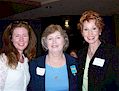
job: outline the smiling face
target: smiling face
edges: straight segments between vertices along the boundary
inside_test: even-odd
[[[96,20],[91,20],[87,21],[84,21],[83,25],[82,34],[86,42],[88,42],[90,44],[98,43],[100,41],[99,38],[100,33],[101,33],[98,27],[96,26],[95,21]]]
[[[22,27],[18,27],[14,29],[12,36],[12,40],[13,44],[20,54],[21,53],[22,53],[27,46],[29,41],[29,37],[28,32],[26,29],[27,28]]]
[[[59,31],[55,31],[54,33],[48,35],[46,39],[46,41],[49,52],[62,52],[63,51],[64,43],[65,45],[64,40],[64,38]]]

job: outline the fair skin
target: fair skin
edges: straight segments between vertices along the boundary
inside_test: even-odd
[[[12,40],[13,44],[20,54],[21,56],[24,50],[27,46],[29,41],[29,37],[27,29],[23,27],[17,27],[19,28],[15,28],[13,32],[11,42]]]
[[[89,47],[88,52],[90,58],[92,58],[92,57],[99,46],[101,42],[100,43],[99,37],[100,33],[101,33],[98,27],[96,26],[95,21],[96,20],[88,20],[90,21],[86,21],[83,23],[83,27],[82,34],[85,40],[85,41],[89,43]]]
[[[49,35],[48,34],[46,41],[47,41],[48,53],[46,60],[48,61],[46,61],[47,63],[48,64],[54,67],[60,67],[64,65],[65,63],[65,58],[63,53],[64,39],[62,35],[61,35],[59,31],[57,31],[53,33]]]

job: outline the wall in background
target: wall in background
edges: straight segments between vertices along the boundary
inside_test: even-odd
[[[84,40],[80,32],[81,31],[77,29],[77,24],[80,18],[80,16],[78,15],[69,15],[65,16],[58,16],[43,18],[41,19],[42,23],[41,26],[42,30],[41,28],[42,32],[48,25],[53,24],[58,24],[62,26],[64,30],[65,29],[67,32],[69,37],[70,43],[68,50],[72,49],[76,49],[78,50],[83,47],[84,41]],[[116,45],[116,40],[115,31],[114,18],[111,16],[102,16],[103,20],[104,20],[105,26],[101,36],[101,39],[108,43],[113,44],[111,45]],[[63,25],[65,25],[65,20],[69,20],[69,28],[67,28]]]
[[[114,20],[115,28],[114,26],[115,30],[116,40],[116,46],[119,47],[119,15],[114,15]]]
[[[80,32],[81,31],[77,29],[77,24],[80,17],[81,16],[77,16],[75,15],[71,16],[67,15],[69,16],[58,16],[43,18],[35,20],[26,20],[24,21],[28,21],[30,25],[31,25],[35,32],[37,37],[37,56],[42,55],[44,52],[41,45],[41,37],[42,33],[48,25],[53,24],[58,24],[62,26],[63,28],[64,29],[65,29],[68,34],[70,43],[69,47],[67,51],[68,53],[71,49],[75,49],[78,50],[82,48],[84,44],[84,40]],[[102,33],[101,37],[104,41],[114,45],[119,46],[119,18],[117,19],[118,16],[115,16],[116,18],[109,16],[105,16],[103,17],[104,19],[105,27]],[[13,21],[14,20],[0,20],[0,49],[2,45],[2,34],[4,30],[9,23]],[[66,28],[65,25],[65,20],[68,19],[69,21],[69,28]],[[116,33],[115,31],[116,29]]]

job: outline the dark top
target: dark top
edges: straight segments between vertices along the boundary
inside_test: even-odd
[[[88,91],[119,91],[119,49],[118,49],[115,47],[111,45],[103,43],[101,43],[101,44],[98,48],[96,52],[92,58],[89,64],[88,75]],[[79,60],[80,58],[81,65],[79,66],[81,70],[80,71],[80,77],[82,78],[81,81],[81,85],[83,82],[83,76],[86,60],[88,48],[88,46],[86,47],[85,48],[80,50],[78,54]],[[103,66],[99,66],[101,65],[99,64],[94,63],[94,61],[98,61],[94,58],[99,58],[99,59],[104,61],[104,62]],[[100,61],[99,63],[101,63]]]
[[[39,75],[36,73],[36,68],[38,67],[46,69],[45,68],[45,63],[46,55],[45,55],[43,56],[42,56],[29,62],[30,75],[31,75],[30,83],[29,83],[27,91],[45,91],[45,73],[43,76]],[[76,59],[65,53],[64,53],[66,58],[66,62],[68,74],[69,86],[69,91],[79,91],[79,82],[78,84],[79,80],[78,75],[77,75],[79,71],[78,70],[78,63]],[[73,74],[70,67],[73,65],[75,65],[77,71],[76,75]]]

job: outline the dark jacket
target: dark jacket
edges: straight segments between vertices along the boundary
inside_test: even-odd
[[[101,43],[101,44],[92,58],[89,64],[88,75],[88,91],[119,91],[119,53],[118,49],[111,45],[105,44],[106,43]],[[88,46],[83,49],[79,51],[78,56],[80,60],[81,63],[82,61],[82,65],[79,66],[81,70],[80,71],[80,77],[82,78],[81,83],[82,85],[83,81],[83,77],[84,71],[86,60],[88,48]],[[104,63],[102,67],[101,64],[97,64],[93,61],[96,61],[96,58],[98,58],[104,61]],[[101,63],[100,61],[99,63]]]
[[[28,90],[26,91],[45,91],[45,74],[42,76],[36,74],[36,69],[37,67],[44,68],[45,68],[45,63],[46,55],[45,55],[43,56],[42,56],[34,60],[30,61],[29,65],[30,73],[31,77],[30,82],[28,86]],[[69,84],[69,91],[79,91],[79,87],[77,86],[79,86],[78,81],[79,83],[78,79],[79,79],[77,75],[78,71],[78,64],[77,60],[67,54],[64,53],[66,58],[66,63],[68,72]],[[75,65],[75,66],[77,70],[77,72],[75,76],[73,75],[71,71],[70,66],[73,66],[71,65]]]

